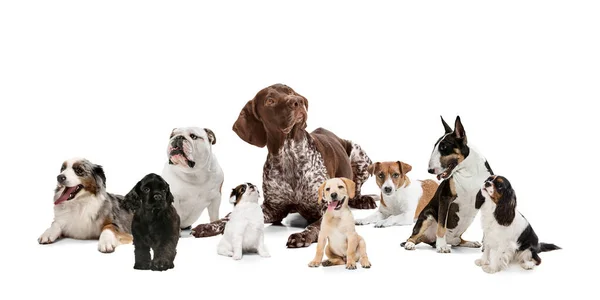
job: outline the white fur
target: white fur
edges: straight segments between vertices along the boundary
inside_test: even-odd
[[[439,174],[443,172],[444,170],[441,166],[440,157],[441,159],[441,154],[439,151],[439,142],[435,144],[430,157],[429,165],[429,169],[433,169],[435,174]],[[452,133],[447,133],[440,139],[440,143],[447,136]]]
[[[361,225],[375,223],[375,227],[381,228],[383,227],[409,225],[413,224],[415,220],[414,215],[420,199],[423,193],[422,186],[418,180],[414,183],[396,188],[391,178],[390,178],[381,186],[381,190],[383,191],[385,187],[392,187],[392,192],[388,195],[382,192],[383,199],[386,205],[379,205],[378,211],[365,218],[356,220],[354,224]]]
[[[55,242],[61,236],[84,240],[100,238],[105,219],[99,216],[99,211],[108,199],[105,198],[101,192],[98,196],[91,194],[85,190],[81,190],[73,199],[54,206],[54,220],[49,228],[38,238],[38,242],[42,244],[47,244]],[[79,158],[74,158],[66,161],[67,168],[60,173],[66,176],[64,184],[55,195],[54,202],[59,198],[66,186],[75,186],[81,183],[80,179],[74,172],[72,167],[74,163],[80,160]],[[116,238],[110,240],[106,237],[99,241],[98,248],[101,252],[113,252],[115,247],[120,244]]]
[[[496,220],[493,214],[496,208],[496,204],[491,199],[487,189],[483,188],[481,194],[485,197],[485,201],[481,208],[481,221],[484,237],[484,252],[481,258],[474,262],[479,266],[487,273],[494,273],[506,269],[512,261],[518,261],[524,269],[531,269],[535,266],[535,262],[532,258],[530,250],[526,250],[521,252],[517,252],[519,246],[517,242],[520,235],[529,225],[528,221],[517,211],[514,219],[510,225],[506,226],[500,225]]]
[[[174,205],[181,219],[181,228],[185,228],[195,223],[207,207],[209,216],[211,222],[219,219],[219,209],[221,201],[221,185],[224,179],[224,175],[215,155],[212,153],[212,145],[205,130],[197,127],[188,127],[186,128],[178,128],[174,130],[173,138],[181,134],[192,144],[191,155],[196,164],[192,169],[186,165],[172,164],[166,163],[161,176],[170,184],[170,190],[174,198]],[[190,134],[194,134],[202,138],[195,140],[190,139]]]
[[[262,257],[271,257],[264,243],[264,218],[262,210],[258,202],[259,195],[257,191],[247,189],[242,198],[234,208],[226,225],[223,236],[217,247],[217,254],[230,257],[236,260],[241,259],[244,252],[256,252]]]
[[[458,216],[461,220],[456,228],[446,230],[446,234],[443,238],[443,243],[440,241],[436,243],[437,251],[441,253],[451,253],[449,245],[458,246],[461,241],[461,234],[465,232],[471,224],[477,213],[475,205],[475,198],[482,184],[490,176],[485,165],[485,158],[473,147],[469,145],[470,151],[469,155],[458,165],[454,169],[450,175],[454,181],[457,197],[453,202],[458,204],[460,208],[458,212]],[[480,246],[479,242],[474,242],[471,246],[476,247]]]

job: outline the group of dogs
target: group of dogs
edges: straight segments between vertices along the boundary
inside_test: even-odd
[[[243,253],[254,252],[265,258],[270,256],[264,242],[264,224],[279,224],[289,213],[298,213],[309,222],[303,231],[288,236],[287,248],[307,247],[316,242],[316,254],[309,267],[344,265],[349,269],[356,269],[357,262],[364,268],[370,268],[365,239],[356,232],[355,225],[373,224],[377,227],[413,225],[412,235],[400,245],[407,250],[413,250],[421,243],[429,244],[440,253],[450,253],[453,247],[483,248],[483,256],[474,263],[488,273],[501,271],[514,261],[529,270],[542,263],[538,253],[559,249],[555,244],[541,243],[529,223],[516,207],[516,195],[508,179],[494,173],[484,156],[468,144],[465,130],[458,116],[452,129],[443,119],[444,135],[435,142],[429,163],[429,173],[436,175],[440,183],[433,180],[411,180],[407,175],[413,167],[402,161],[373,162],[357,143],[339,137],[322,127],[310,132],[306,131],[308,100],[286,85],[276,84],[261,90],[245,105],[233,126],[233,130],[243,141],[258,147],[267,147],[268,155],[263,170],[263,196],[253,183],[243,183],[232,189],[229,200],[234,207],[231,213],[219,219],[224,174],[212,150],[217,138],[211,129],[193,127],[172,129],[167,148],[167,161],[161,175],[150,173],[143,178],[124,196],[108,193],[103,168],[81,157],[65,161],[58,176],[54,199],[54,222],[38,239],[39,244],[51,244],[61,237],[80,239],[98,239],[98,251],[112,253],[118,245],[134,242],[135,269],[163,271],[173,268],[177,245],[182,230],[189,230],[197,238],[224,234],[217,248],[218,254],[240,259]],[[462,236],[480,210],[483,233],[482,242],[464,240]],[[372,175],[380,189],[380,195],[361,195],[361,186]],[[362,219],[354,219],[350,209],[378,209],[371,215]],[[211,222],[192,227],[206,208]]]

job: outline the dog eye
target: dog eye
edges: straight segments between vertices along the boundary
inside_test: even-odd
[[[275,104],[275,100],[272,98],[268,98],[265,103],[265,105],[270,106],[274,104]]]
[[[327,189],[326,187],[326,191],[330,191],[330,190],[329,186]]]
[[[142,188],[143,192],[147,193],[151,190],[147,187],[144,187]]]
[[[83,175],[83,170],[81,168],[77,167],[78,168],[74,168],[74,172],[78,175],[81,175],[79,176]]]
[[[447,145],[443,144],[440,144],[439,150],[441,151],[445,151],[447,149]]]
[[[194,134],[190,134],[190,138],[193,138],[191,139],[195,140],[199,137]]]
[[[399,174],[398,173],[394,173],[393,176],[393,178],[398,178],[399,176]]]
[[[338,189],[344,189],[344,186],[338,186]]]
[[[382,173],[378,174],[378,177],[381,179],[385,178],[384,177],[384,175],[385,174]]]

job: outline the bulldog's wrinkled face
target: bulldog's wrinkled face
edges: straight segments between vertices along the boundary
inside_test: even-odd
[[[178,165],[183,168],[192,169],[196,166],[197,162],[204,162],[210,154],[210,147],[216,142],[216,138],[214,134],[210,129],[194,127],[184,127],[182,128],[175,128],[171,133],[167,150],[168,159],[170,164]]]

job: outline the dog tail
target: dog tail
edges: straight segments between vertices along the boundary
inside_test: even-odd
[[[540,243],[539,246],[539,252],[545,252],[562,249],[558,246],[554,244],[546,243]]]

